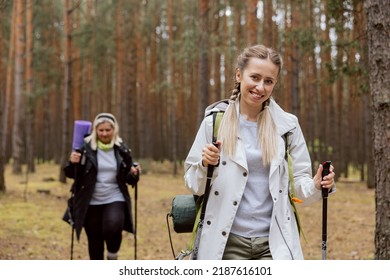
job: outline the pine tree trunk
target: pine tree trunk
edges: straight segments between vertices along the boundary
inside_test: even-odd
[[[296,39],[291,34],[298,34],[299,30],[300,20],[299,16],[301,12],[300,6],[299,2],[293,1],[295,2],[291,2],[292,11],[291,20],[292,32],[294,33],[290,34],[291,50],[291,54],[290,58],[291,62],[291,87],[292,105],[291,112],[299,118],[300,116],[300,88],[299,84],[300,64],[300,48]]]
[[[8,61],[11,61],[7,66],[6,81],[6,85],[4,101],[4,108],[2,120],[2,128],[3,134],[2,141],[1,146],[2,144],[2,152],[1,157],[5,164],[6,164],[10,153],[6,153],[11,149],[7,148],[9,131],[10,125],[9,118],[10,120],[10,112],[12,108],[11,95],[13,85],[12,76],[14,69],[14,63],[13,63],[15,55],[16,27],[16,11],[17,5],[13,5],[12,21],[11,25],[10,44],[8,52]]]
[[[264,18],[263,22],[262,31],[263,44],[269,47],[276,48],[274,40],[275,37],[273,33],[274,33],[274,26],[272,18],[274,13],[273,10],[273,5],[272,0],[264,0],[263,3],[263,10]]]
[[[64,52],[65,56],[64,59],[64,88],[62,110],[62,134],[61,157],[60,172],[59,181],[65,183],[66,179],[65,175],[63,171],[63,167],[68,159],[69,153],[69,144],[70,134],[68,126],[68,119],[70,110],[71,78],[71,64],[72,66],[71,51],[72,40],[71,33],[71,11],[69,3],[69,0],[65,0],[64,13],[64,26],[65,48]]]
[[[145,132],[144,113],[145,108],[144,105],[144,98],[145,78],[143,58],[145,54],[144,49],[142,28],[143,18],[144,13],[143,8],[143,2],[139,0],[138,4],[137,21],[137,28],[136,35],[137,41],[136,45],[137,47],[136,54],[137,52],[136,65],[137,70],[136,91],[136,108],[137,114],[136,118],[137,122],[137,129],[138,137],[137,141],[139,149],[137,157],[144,157],[146,148],[143,144]]]
[[[212,75],[214,83],[211,89],[211,93],[209,97],[209,103],[212,103],[220,99],[221,99],[221,50],[220,46],[222,45],[222,40],[220,34],[223,32],[220,27],[221,19],[220,14],[221,4],[219,0],[217,1],[211,2],[212,8],[212,15],[211,24],[212,28],[211,32],[212,44],[213,46],[210,48],[212,52],[213,57],[212,62]]]
[[[246,29],[247,31],[246,36],[246,40],[247,44],[252,45],[254,45],[258,43],[257,38],[258,25],[257,14],[257,0],[247,0],[246,3]],[[272,30],[272,25],[269,27],[271,32]],[[266,43],[269,44],[269,42]],[[272,32],[271,35],[272,37]]]
[[[168,63],[169,71],[168,84],[169,94],[168,92],[169,106],[168,110],[169,112],[169,118],[168,122],[170,123],[170,132],[169,136],[170,142],[169,148],[170,152],[170,158],[173,163],[173,175],[176,176],[177,174],[177,162],[176,125],[176,92],[175,83],[176,85],[175,73],[176,69],[175,68],[174,43],[175,43],[174,36],[174,0],[168,0],[167,5],[167,12],[168,34]]]
[[[4,193],[6,190],[4,174],[5,164],[4,158],[2,157],[3,153],[3,147],[0,141],[0,193]],[[4,98],[2,97],[4,96],[3,91],[3,64],[1,59],[0,61],[0,119],[2,119],[3,115]],[[0,30],[0,57],[2,57],[3,51],[3,36],[1,28]],[[2,141],[3,138],[5,134],[5,133],[4,129],[0,130],[0,140]],[[0,8],[0,22],[2,19],[2,11]]]
[[[24,72],[25,41],[24,32],[24,1],[15,1],[16,9],[16,32],[17,36],[15,50],[15,54],[14,93],[14,119],[12,131],[12,146],[13,168],[13,174],[20,174],[22,171],[22,163],[23,141],[22,136],[23,112],[23,94]]]
[[[390,128],[390,89],[388,85],[390,84],[390,38],[389,34],[390,26],[390,9],[389,5],[384,5],[382,0],[367,0],[365,4],[367,16],[367,29],[369,53],[368,52],[370,75],[370,85],[372,100],[374,143],[374,159],[376,172],[375,176],[376,186],[376,206],[375,259],[387,260],[390,259],[390,219],[389,215],[390,209],[390,146],[389,142]]]
[[[115,110],[118,110],[117,118],[119,123],[121,124],[121,133],[124,135],[128,135],[128,128],[126,114],[126,109],[125,96],[123,82],[123,64],[125,61],[125,51],[123,31],[123,27],[122,8],[122,0],[115,1],[115,87],[114,106]]]
[[[199,125],[204,116],[204,111],[208,103],[209,89],[208,91],[209,83],[209,79],[208,66],[209,62],[208,51],[209,43],[208,32],[208,11],[209,9],[208,4],[208,0],[199,0],[199,24],[200,28],[199,51],[199,99],[197,116]]]
[[[74,57],[73,59],[74,61],[72,65],[73,69],[72,68],[72,73],[74,77],[74,81],[72,89],[72,96],[71,101],[73,114],[73,120],[78,120],[82,119],[82,88],[81,90],[82,82],[81,59],[81,48],[75,45],[73,48]],[[81,25],[81,13],[80,9],[75,9],[76,15],[75,25],[75,29],[79,29]]]
[[[26,50],[27,54],[26,59],[26,87],[27,99],[28,101],[26,105],[27,106],[26,123],[26,142],[27,152],[26,150],[27,158],[27,166],[29,172],[35,172],[35,160],[34,162],[35,150],[34,140],[35,138],[33,133],[35,125],[34,111],[33,84],[33,67],[32,63],[33,59],[33,0],[27,0],[26,19]]]

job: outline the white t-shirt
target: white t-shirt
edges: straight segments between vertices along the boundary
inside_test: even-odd
[[[97,158],[98,166],[97,175],[97,179],[94,192],[91,199],[90,204],[93,205],[108,204],[117,201],[125,201],[124,197],[120,190],[116,180],[117,170],[117,163],[114,152],[114,148],[107,151],[103,151],[97,148]]]

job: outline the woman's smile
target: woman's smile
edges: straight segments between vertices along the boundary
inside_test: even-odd
[[[274,87],[276,83],[279,69],[277,66],[268,59],[251,58],[249,61],[247,66],[244,71],[237,70],[236,75],[236,79],[240,84],[241,101],[240,104],[240,112],[251,119],[255,119],[257,115],[261,110],[263,102],[270,98]]]

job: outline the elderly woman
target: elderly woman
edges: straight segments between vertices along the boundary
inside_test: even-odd
[[[134,185],[139,180],[140,166],[135,167],[132,160],[131,151],[119,136],[119,127],[114,115],[107,113],[100,113],[95,118],[91,134],[84,139],[85,144],[80,151],[72,151],[68,164],[64,168],[65,176],[74,179],[72,190],[74,197],[72,214],[78,241],[83,226],[87,235],[90,260],[104,259],[104,248],[107,247],[107,259],[117,259],[122,239],[122,230],[134,233],[131,208],[131,201],[127,184]]]

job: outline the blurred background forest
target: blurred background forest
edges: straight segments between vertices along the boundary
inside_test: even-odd
[[[117,0],[30,0],[20,1],[0,0],[0,82],[2,123],[1,138],[1,154],[2,164],[12,163],[14,174],[20,173],[24,163],[32,173],[37,163],[51,161],[60,163],[67,159],[71,148],[73,121],[80,119],[92,120],[101,111],[112,112],[118,119],[122,136],[132,149],[135,159],[169,160],[175,163],[172,172],[176,174],[178,166],[189,150],[206,106],[216,100],[230,96],[237,54],[246,46],[261,43],[279,50],[284,60],[284,67],[274,97],[284,109],[298,116],[314,163],[328,158],[337,163],[337,175],[348,177],[348,165],[359,169],[361,180],[368,180],[368,185],[374,187],[373,174],[368,167],[372,166],[371,120],[367,54],[366,23],[363,1],[353,0],[319,0],[303,1],[281,0],[249,0],[243,1],[221,0]]]

